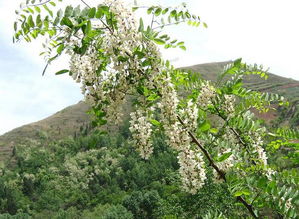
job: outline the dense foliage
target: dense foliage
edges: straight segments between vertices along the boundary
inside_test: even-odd
[[[146,11],[152,20],[147,24],[143,18],[137,20],[134,13],[139,7],[130,7],[120,1],[107,0],[94,8],[83,1],[85,8],[67,6],[65,10],[57,10],[56,16],[48,6],[55,7],[56,3],[52,1],[37,3],[33,0],[26,3],[17,13],[19,17],[16,23],[14,39],[30,41],[44,35],[48,38],[46,55],[47,65],[64,53],[70,56],[70,67],[55,74],[68,73],[80,86],[86,100],[93,108],[94,126],[121,124],[124,117],[123,111],[126,104],[131,105],[129,126],[131,143],[144,161],[139,165],[137,157],[131,161],[125,141],[119,141],[116,145],[109,141],[105,147],[93,148],[89,143],[83,151],[84,144],[72,144],[78,146],[77,150],[68,151],[72,146],[68,145],[67,153],[59,147],[48,153],[48,149],[41,147],[33,147],[37,151],[23,151],[23,159],[18,159],[18,166],[34,171],[23,176],[22,183],[29,183],[22,189],[17,190],[26,195],[18,203],[27,203],[31,194],[32,210],[46,208],[45,200],[52,204],[49,210],[55,212],[59,209],[69,209],[73,211],[91,206],[109,217],[119,217],[123,215],[147,218],[164,216],[168,214],[183,217],[206,216],[211,218],[228,216],[239,217],[250,216],[254,218],[272,215],[280,217],[296,217],[298,212],[296,208],[299,200],[297,171],[284,171],[268,158],[283,146],[294,146],[296,151],[297,144],[289,141],[298,137],[298,131],[269,129],[260,121],[256,119],[251,109],[266,113],[273,104],[288,105],[282,96],[270,93],[261,93],[243,87],[243,79],[248,75],[258,75],[263,79],[268,79],[267,71],[261,66],[245,64],[239,59],[226,66],[216,82],[207,81],[199,78],[198,74],[176,69],[169,62],[162,59],[160,47],[186,49],[183,42],[178,42],[162,31],[167,26],[183,23],[198,27],[202,22],[198,16],[190,14],[185,4],[175,8],[155,6],[147,7]],[[226,198],[225,205],[236,202],[242,206],[242,210],[229,209],[212,198]],[[17,173],[15,180],[5,182],[14,187],[19,186],[17,178],[22,176]],[[136,164],[141,169],[128,176],[126,170],[134,169]],[[173,192],[168,185],[175,185],[183,190]],[[27,162],[32,156],[42,158],[39,162],[35,161]],[[292,149],[291,156],[295,163],[298,156]],[[40,187],[40,196],[35,196],[34,191]],[[210,213],[203,206],[209,203]],[[161,134],[164,138],[163,144],[159,143]],[[61,166],[46,166],[53,162]],[[168,200],[172,196],[179,204]],[[45,171],[36,173],[37,167]],[[41,14],[40,4],[44,10]],[[181,195],[173,197],[176,192]],[[148,171],[142,172],[142,167]],[[42,179],[36,182],[36,177]],[[20,207],[15,207],[13,213]]]
[[[213,183],[211,177],[212,173],[211,169],[207,185],[196,196],[180,191],[180,179],[178,174],[177,153],[166,146],[163,136],[156,136],[154,143],[156,149],[150,160],[146,161],[142,160],[131,145],[128,137],[128,128],[124,128],[112,138],[107,135],[92,134],[74,139],[68,139],[48,145],[32,141],[31,145],[19,146],[16,150],[16,165],[13,170],[3,169],[0,180],[0,218],[4,218],[5,213],[21,215],[30,215],[36,218],[173,218],[189,218],[198,215],[205,215],[212,209],[221,212],[226,216],[241,215],[240,207],[235,205],[235,201],[230,195],[225,185]]]

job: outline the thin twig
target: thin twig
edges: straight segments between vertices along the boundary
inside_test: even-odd
[[[164,25],[162,25],[152,28],[153,30],[166,27],[167,26],[176,25],[184,22],[186,21],[178,21],[178,22],[166,24]]]
[[[52,0],[47,0],[47,1],[34,4],[28,5],[30,4],[24,6],[26,7],[23,8],[22,9],[34,6],[39,6],[44,5]]]

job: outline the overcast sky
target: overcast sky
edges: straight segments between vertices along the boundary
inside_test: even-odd
[[[186,25],[179,26],[169,29],[175,38],[185,41],[187,46],[187,51],[173,50],[163,52],[165,58],[172,60],[175,66],[184,66],[202,63],[232,60],[241,57],[248,63],[258,63],[270,68],[270,72],[283,76],[299,80],[299,67],[297,59],[299,58],[299,32],[298,27],[299,15],[298,10],[299,2],[295,0],[193,0],[178,1],[172,0],[152,1],[138,0],[139,4],[154,2],[158,4],[175,6],[184,1],[193,13],[200,15],[202,20],[208,24],[208,28],[193,28]],[[21,1],[0,0],[0,121],[0,135],[16,127],[45,118],[69,105],[74,104],[83,98],[80,92],[79,86],[66,76],[57,76],[53,75],[56,70],[67,67],[67,60],[61,60],[50,67],[43,78],[41,74],[45,63],[39,55],[41,49],[37,43],[33,44],[22,43],[12,44],[12,24],[15,18],[14,11]],[[70,4],[75,4],[80,0],[64,0]],[[97,4],[98,0],[88,0],[89,4]]]

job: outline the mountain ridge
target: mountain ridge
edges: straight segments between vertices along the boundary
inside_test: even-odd
[[[78,103],[67,107],[44,119],[14,129],[0,136],[0,162],[5,160],[13,154],[13,147],[18,144],[26,142],[29,139],[45,139],[58,140],[68,136],[72,136],[81,131],[86,126],[90,124],[91,118],[86,113],[90,107],[82,101]],[[266,81],[255,75],[247,77],[244,81],[244,86],[254,90],[265,91],[284,95],[292,104],[289,110],[283,113],[289,117],[291,117],[298,114],[298,122],[299,120],[299,114],[297,106],[299,102],[299,81],[283,77],[269,73],[269,77]],[[201,73],[200,74],[203,78],[214,81],[219,73],[222,72],[224,66],[232,62],[233,61],[227,61],[223,62],[216,62],[194,65],[181,68]],[[256,111],[255,113],[259,118],[268,120],[279,117],[277,111],[271,111],[265,115],[259,115]]]

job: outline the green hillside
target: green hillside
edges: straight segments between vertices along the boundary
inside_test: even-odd
[[[30,139],[46,139],[57,140],[69,136],[73,136],[83,128],[90,124],[90,118],[86,113],[89,108],[83,101],[66,108],[43,120],[22,126],[0,136],[0,161],[6,160],[8,158],[12,155],[14,145],[21,143]],[[299,111],[297,107],[299,100],[299,82],[295,80],[282,77],[273,74],[269,74],[269,78],[265,81],[258,76],[251,76],[244,79],[245,85],[251,89],[261,91],[277,93],[285,96],[291,103],[289,108],[285,109],[280,109],[277,111],[271,111],[266,114],[256,114],[261,118],[269,121],[275,119],[279,119],[284,121],[284,124],[299,125]],[[214,81],[216,80],[218,74],[223,71],[224,66],[230,63],[230,61],[225,62],[221,62],[202,64],[191,66],[184,68],[200,73],[202,78]]]
[[[188,193],[182,189],[181,168],[179,160],[181,152],[174,150],[166,144],[166,137],[163,132],[154,132],[152,140],[154,149],[150,159],[146,160],[140,157],[132,140],[132,134],[129,130],[128,113],[130,109],[129,104],[124,107],[125,121],[116,126],[106,126],[111,132],[107,135],[90,128],[91,119],[86,113],[90,107],[82,101],[74,105],[68,107],[43,120],[20,127],[0,136],[0,218],[11,219],[15,218],[28,219],[77,219],[140,219],[155,218],[159,219],[196,218],[210,219],[219,218],[250,218],[249,212],[240,203],[240,196],[244,197],[257,210],[259,218],[281,218],[286,215],[286,218],[297,218],[299,201],[298,188],[299,177],[298,170],[298,145],[294,143],[286,143],[277,150],[273,150],[278,144],[271,142],[273,148],[267,151],[267,162],[277,173],[269,179],[260,171],[257,176],[247,177],[241,183],[237,183],[232,172],[225,172],[224,182],[217,178],[212,165],[205,165],[206,176],[203,187],[194,194]],[[293,93],[291,88],[295,88],[296,81],[270,74],[268,81],[262,81],[256,77],[249,77],[245,79],[245,85],[252,89],[275,92],[275,88],[271,84],[276,83],[279,92],[286,92],[291,101],[296,99],[297,93]],[[295,100],[289,109],[280,109],[261,115],[255,112],[260,118],[265,118],[270,125],[270,120],[278,120],[284,118],[290,125],[298,111]],[[218,73],[228,62],[194,65],[188,68],[200,73],[202,77],[215,81]],[[219,168],[224,156],[213,155]],[[213,152],[220,142],[206,145]],[[284,216],[281,207],[288,202],[289,206]],[[256,139],[239,146],[249,146],[260,139]],[[246,180],[251,180],[254,187],[245,187]],[[268,190],[263,197],[257,191],[262,191],[263,187]],[[233,152],[224,154],[230,156]],[[253,199],[248,199],[252,193]],[[280,203],[285,196],[284,203]],[[263,205],[265,198],[267,205]],[[225,141],[226,136],[220,140]],[[294,109],[293,115],[289,114]],[[258,167],[255,162],[253,167]]]

